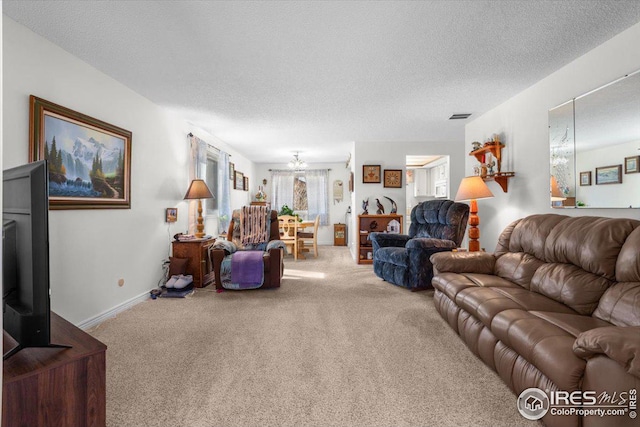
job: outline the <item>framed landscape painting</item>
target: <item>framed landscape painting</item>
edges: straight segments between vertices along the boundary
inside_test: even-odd
[[[29,162],[47,159],[49,172],[49,201],[50,209],[65,209],[130,208],[130,183],[131,147],[132,133],[113,125],[31,95],[30,100],[30,133]]]
[[[616,165],[601,167],[596,168],[596,185],[615,184],[622,183],[622,164]]]

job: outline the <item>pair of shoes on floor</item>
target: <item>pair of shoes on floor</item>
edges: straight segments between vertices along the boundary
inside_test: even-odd
[[[165,287],[167,288],[182,289],[184,288],[193,282],[193,275],[174,275],[166,282]]]

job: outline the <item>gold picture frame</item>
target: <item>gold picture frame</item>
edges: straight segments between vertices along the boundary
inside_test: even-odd
[[[130,209],[131,175],[131,150],[132,132],[32,95],[30,95],[29,162],[47,160],[49,168],[49,209]]]

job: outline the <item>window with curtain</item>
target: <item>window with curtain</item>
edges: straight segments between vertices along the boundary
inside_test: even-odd
[[[203,200],[204,215],[217,222],[218,226],[218,232],[222,233],[226,231],[228,227],[231,215],[230,196],[229,173],[229,154],[210,145],[192,134],[187,135],[190,141],[191,153],[191,159],[189,171],[190,180],[196,178],[200,178],[204,180],[215,198],[211,199]],[[189,214],[189,227],[191,233],[195,225],[196,213],[191,204]]]
[[[271,175],[272,189],[272,207],[277,210],[281,209],[283,205],[287,205],[296,212],[306,216],[308,220],[313,221],[318,215],[320,218],[320,225],[329,225],[329,183],[328,170],[324,169],[310,169],[303,172],[295,172],[287,170],[273,170]]]

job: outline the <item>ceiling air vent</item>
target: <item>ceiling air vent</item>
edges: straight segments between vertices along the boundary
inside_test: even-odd
[[[449,120],[466,119],[469,117],[470,117],[471,113],[465,113],[461,114],[453,114],[449,119]]]

